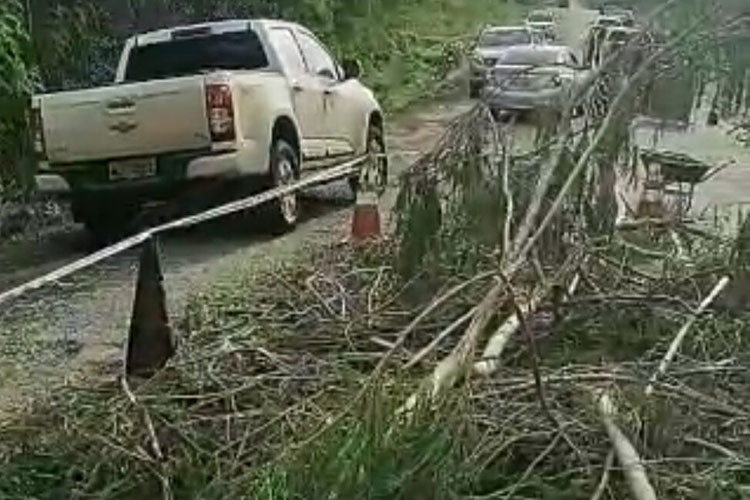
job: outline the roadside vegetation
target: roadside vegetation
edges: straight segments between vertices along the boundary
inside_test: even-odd
[[[667,64],[681,57],[706,63],[688,75],[722,101],[740,74],[735,62],[717,48],[711,61],[698,58],[732,19],[707,7],[707,2],[690,2],[693,14],[660,45],[639,46],[641,61],[633,72],[627,50],[602,71],[603,86],[589,86],[565,113],[580,105],[585,113],[574,129],[568,119],[540,123],[534,150],[513,154],[513,123],[498,123],[481,102],[451,125],[433,151],[427,152],[400,181],[395,233],[377,244],[331,246],[262,276],[242,276],[195,297],[178,323],[182,341],[177,355],[165,370],[146,382],[120,379],[104,385],[61,388],[15,422],[0,423],[0,498],[94,498],[101,499],[176,498],[277,500],[375,498],[496,499],[608,499],[631,498],[745,499],[750,487],[750,337],[747,308],[750,222],[745,221],[737,237],[723,238],[666,213],[618,222],[614,172],[627,172],[639,158],[627,132],[632,121],[651,102],[651,82],[681,66]],[[723,116],[742,117],[746,104]],[[678,19],[668,8],[659,19]],[[369,67],[385,69],[372,57]]]

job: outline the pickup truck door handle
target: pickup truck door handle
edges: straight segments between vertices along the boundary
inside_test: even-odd
[[[297,81],[293,81],[291,87],[295,92],[300,92],[303,90],[303,86]]]
[[[329,96],[333,95],[337,92],[335,90],[330,88],[327,88],[323,90],[324,95]]]

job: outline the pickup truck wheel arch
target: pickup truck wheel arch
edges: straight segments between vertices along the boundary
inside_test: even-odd
[[[301,146],[299,136],[296,125],[294,123],[289,117],[281,116],[274,123],[271,136],[271,147],[273,147],[278,139],[282,139],[294,149],[298,157],[298,161],[296,165],[297,170],[301,167]]]
[[[368,142],[370,137],[370,132],[372,128],[377,129],[379,132],[381,137],[384,141],[384,127],[383,118],[382,114],[378,111],[373,111],[370,115],[368,120],[367,129],[366,127],[365,146]]]
[[[383,161],[374,158],[369,161],[374,161],[377,171],[369,171],[366,169],[372,169],[374,165],[367,164],[356,174],[349,178],[349,185],[355,199],[360,188],[364,176],[368,189],[374,189],[380,196],[384,191],[388,181],[388,164],[387,159]],[[387,153],[383,128],[382,116],[377,113],[373,113],[368,123],[366,139],[366,154],[373,154],[378,155]]]
[[[292,184],[298,179],[300,174],[299,153],[286,138],[279,136],[273,139],[270,149],[269,166],[269,173],[264,183],[266,190]],[[299,216],[299,204],[296,192],[275,199],[261,206],[260,211],[262,225],[268,232],[278,235],[288,232],[295,227]]]

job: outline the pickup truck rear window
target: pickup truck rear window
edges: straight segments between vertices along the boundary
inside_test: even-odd
[[[250,70],[268,67],[268,59],[262,43],[254,31],[243,31],[180,39],[135,47],[130,52],[126,71],[125,80],[130,82],[160,79],[192,75],[215,70]]]

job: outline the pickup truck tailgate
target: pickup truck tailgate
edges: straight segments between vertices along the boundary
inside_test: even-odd
[[[155,155],[161,153],[206,148],[211,144],[206,115],[204,88],[204,81],[202,75],[135,83],[41,96],[41,110],[48,156],[51,163],[69,163],[103,159]]]

